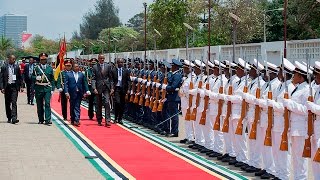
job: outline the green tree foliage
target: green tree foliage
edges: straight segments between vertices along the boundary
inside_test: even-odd
[[[60,42],[47,39],[44,37],[40,35],[36,35],[32,38],[31,42],[31,46],[27,51],[33,54],[37,55],[43,52],[47,53],[48,54],[54,54],[58,52],[59,50],[59,43]]]
[[[7,53],[11,50],[13,49],[13,45],[10,39],[8,39],[3,36],[1,36],[0,41],[0,59],[6,59]]]
[[[120,21],[118,15],[119,10],[115,6],[113,0],[98,0],[95,6],[95,10],[91,10],[85,15],[84,15],[82,24],[80,26],[80,37],[84,39],[86,38],[89,39],[97,39],[102,29],[113,27],[116,27],[120,25]]]
[[[142,12],[140,13],[139,13],[135,15],[131,18],[128,21],[127,27],[130,27],[134,29],[135,31],[140,32],[142,29],[143,31],[144,19],[144,13]]]

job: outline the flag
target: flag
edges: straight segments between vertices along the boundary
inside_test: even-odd
[[[66,41],[64,36],[64,38],[61,42],[60,40],[60,47],[56,62],[55,64],[56,68],[54,76],[55,80],[57,81],[59,75],[62,69],[63,71],[64,67],[64,57],[66,53]]]

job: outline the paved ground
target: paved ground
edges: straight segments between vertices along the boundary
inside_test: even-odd
[[[76,148],[55,125],[49,127],[44,125],[38,125],[36,115],[36,106],[31,106],[26,104],[26,93],[20,93],[18,100],[18,118],[20,121],[19,125],[8,124],[5,113],[4,98],[2,94],[0,96],[0,162],[0,180],[35,180],[39,179],[48,180],[66,179],[71,180],[93,180],[104,179],[99,173],[81,153]]]

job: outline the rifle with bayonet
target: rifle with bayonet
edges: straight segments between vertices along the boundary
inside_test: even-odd
[[[289,111],[287,107],[285,107],[284,110],[284,130],[282,134],[281,144],[280,145],[280,150],[283,151],[288,151],[288,141],[289,123]],[[284,67],[284,59],[282,55],[282,67],[283,79],[285,86],[284,99],[289,99],[288,90],[288,88],[285,70]]]
[[[213,129],[214,130],[220,131],[220,121],[222,113],[223,104],[224,100],[223,99],[219,99],[218,104],[218,113],[216,117]],[[223,94],[224,87],[223,86],[222,73],[221,64],[220,60],[221,58],[219,58],[219,67],[220,81],[219,94]],[[219,56],[220,57],[220,53]]]
[[[189,121],[194,119],[191,118],[192,114],[191,109],[192,106],[193,96],[190,92],[189,95],[189,106],[186,113],[185,120]],[[189,63],[190,61],[189,67],[190,73],[190,77],[191,81],[190,79],[189,90],[190,90],[194,89],[194,85],[193,80],[192,73],[191,60],[189,56]]]
[[[166,97],[166,91],[164,88],[162,91],[161,99],[158,106],[157,111],[162,111],[163,109],[163,103],[165,102],[163,102]],[[165,76],[163,82],[163,84],[167,85],[168,84],[167,73],[167,67],[165,67]]]
[[[267,115],[268,113],[267,119],[268,117],[268,123],[267,127],[266,132],[264,143],[265,146],[272,146],[272,138],[271,140],[272,134],[273,118],[273,108],[272,106],[268,106]],[[267,99],[271,100],[273,99],[272,88],[268,67],[268,63],[266,59],[266,71],[268,79],[268,88],[269,86],[268,95]]]
[[[236,129],[235,134],[240,135],[244,134],[243,133],[243,122],[245,117],[247,113],[247,105],[248,105],[246,101],[245,100],[244,98],[242,101],[241,109],[241,113],[239,121],[238,119],[238,124]],[[245,77],[246,75],[245,81],[245,85],[243,89],[243,93],[247,93],[248,91],[247,69],[246,70],[247,65],[247,61],[245,59],[244,71],[245,69]]]
[[[198,92],[196,98],[196,102],[195,106],[196,105],[192,112],[191,116],[191,120],[192,120],[196,121],[197,109],[200,104],[200,95]],[[202,66],[202,62],[201,60],[200,69],[201,70],[200,79],[198,85],[198,89],[201,89],[203,85],[203,80],[202,82],[203,77]]]
[[[222,132],[227,133],[229,132],[229,127],[230,119],[232,111],[232,102],[230,101],[227,102],[227,107],[226,116],[224,120],[224,123],[222,128]],[[229,80],[228,95],[232,95],[233,94],[232,77],[232,72],[231,61],[229,64]],[[229,55],[230,57],[230,53],[229,51]]]
[[[157,73],[156,77],[157,77],[155,82],[155,86],[153,88],[153,92],[155,92],[155,96],[152,97],[155,97],[152,102],[153,106],[152,104],[152,112],[157,112],[159,99],[160,94],[159,89],[156,85],[156,84],[160,83],[159,75],[159,71],[158,62],[157,60],[156,69]]]
[[[144,102],[144,100],[146,96],[146,85],[145,81],[147,77],[148,76],[146,76],[149,71],[151,70],[147,69],[149,70],[146,70],[146,64],[145,62],[145,67],[144,71],[145,71],[142,82],[142,89],[139,101],[139,105],[141,106],[145,105],[143,104]],[[148,82],[150,82],[150,74],[149,72],[148,78]],[[148,68],[149,66],[149,61],[148,63]]]
[[[308,137],[305,141],[304,147],[303,154],[302,156],[306,158],[310,158],[311,156],[311,136],[313,135],[313,131],[314,127],[313,128],[314,118],[314,114],[310,111],[312,110],[308,110],[308,125],[307,129]],[[312,88],[311,83],[311,74],[309,73],[310,65],[310,61],[308,53],[308,49],[306,49],[307,68],[307,72],[309,88],[309,93],[308,101],[312,102],[314,101],[313,96]]]
[[[256,140],[257,132],[257,128],[259,120],[260,120],[261,108],[259,105],[255,105],[254,121],[253,121],[251,129],[249,136],[249,139],[253,139]],[[260,78],[259,63],[258,54],[257,52],[257,56],[256,60],[257,60],[256,66],[256,70],[258,81],[257,79],[258,86],[256,90],[256,99],[260,99],[261,97],[261,89]]]
[[[141,82],[139,82],[139,77],[141,80],[141,69],[138,77],[138,82],[136,88],[136,93],[134,97],[134,101],[132,101],[136,104],[140,103],[139,102],[139,97],[141,85]]]
[[[199,124],[204,125],[206,124],[206,117],[208,116],[206,116],[209,103],[209,96],[205,96],[204,99],[204,109],[201,115],[201,117],[199,123]],[[209,76],[209,71],[208,62],[210,58],[210,53],[207,54],[209,54],[208,57],[206,65],[207,76]],[[209,90],[210,89],[209,78],[207,78],[206,86],[206,90]],[[200,58],[203,59],[203,58],[204,57]],[[199,96],[200,98],[200,93]],[[202,89],[202,86],[201,87]],[[198,99],[198,96],[197,97]]]

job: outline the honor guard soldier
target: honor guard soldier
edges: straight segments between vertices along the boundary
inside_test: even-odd
[[[63,117],[66,122],[67,119],[67,105],[68,101],[66,96],[65,95],[64,91],[65,83],[65,77],[66,73],[71,71],[72,67],[72,62],[70,60],[66,60],[64,63],[64,70],[60,72],[56,83],[57,84],[57,88],[60,94],[59,100],[60,100],[62,112]]]
[[[320,179],[320,164],[319,160],[320,146],[320,87],[319,89],[320,81],[320,62],[316,60],[313,72],[315,86],[317,87],[314,92],[314,102],[308,101],[307,104],[307,109],[314,113],[316,117],[314,123],[314,127],[313,131],[314,133],[313,138],[311,142],[311,148],[312,146],[311,153],[313,175],[314,179]]]
[[[166,111],[166,119],[170,119],[169,123],[167,123],[167,127],[169,127],[169,133],[165,135],[168,137],[178,137],[179,129],[179,119],[178,104],[180,101],[178,94],[179,89],[181,86],[182,79],[183,77],[179,69],[182,65],[182,64],[179,60],[175,59],[173,59],[171,65],[172,75],[169,77],[168,75],[168,84],[163,84],[161,88],[167,92],[166,97],[167,106]]]
[[[196,77],[196,75],[193,71],[193,67],[195,66],[191,61],[187,60],[183,60],[182,65],[183,63],[183,71],[185,75],[185,76],[183,79],[182,86],[181,86],[179,91],[179,95],[181,99],[181,106],[182,116],[185,121],[185,139],[179,141],[184,144],[184,143],[188,144],[193,143],[195,139],[194,134],[193,125],[193,121],[190,121],[190,119],[186,119],[186,115],[187,111],[189,108],[189,97],[190,82],[193,82],[191,83],[192,85]]]
[[[268,105],[273,107],[274,113],[274,120],[272,132],[272,148],[274,160],[275,168],[275,176],[280,179],[290,179],[291,162],[291,158],[290,154],[289,149],[285,150],[281,149],[283,138],[283,133],[288,134],[289,126],[286,127],[285,111],[283,104],[283,98],[291,98],[291,94],[295,88],[292,82],[292,74],[295,68],[295,67],[291,62],[284,58],[283,57],[283,61],[281,65],[279,70],[278,77],[281,81],[281,83],[275,91],[274,98],[276,99],[267,101]],[[289,146],[288,139],[286,139],[288,147]]]
[[[54,86],[54,76],[52,67],[48,64],[47,65],[47,60],[48,56],[46,53],[42,53],[39,55],[40,63],[34,70],[33,77],[33,79],[35,83],[35,94],[37,106],[37,111],[39,122],[38,124],[43,124],[45,120],[46,125],[52,124],[51,119],[51,112],[50,101],[55,87]]]
[[[93,59],[90,59],[88,63],[89,63],[87,69],[86,67],[85,76],[87,79],[89,91],[91,92],[91,94],[87,96],[89,106],[88,111],[88,116],[90,120],[92,120],[94,116],[94,104],[95,96],[92,87],[93,70],[92,67],[99,61],[95,58],[91,58]]]
[[[248,104],[247,118],[248,122],[248,133],[251,135],[250,133],[256,132],[256,136],[261,133],[260,128],[258,128],[259,119],[260,117],[256,116],[256,111],[260,112],[260,107],[255,105],[254,101],[256,98],[260,98],[261,91],[261,87],[263,86],[265,82],[261,76],[261,71],[264,70],[264,66],[256,59],[255,58],[252,65],[251,63],[251,68],[249,72],[249,75],[252,80],[248,88],[248,92],[247,93],[243,93],[243,98]],[[251,173],[259,171],[261,168],[262,163],[261,156],[261,152],[257,153],[256,150],[261,148],[256,146],[261,146],[261,144],[257,143],[257,138],[251,138],[251,136],[250,135],[248,142],[248,166],[243,166],[242,169],[246,171]]]

